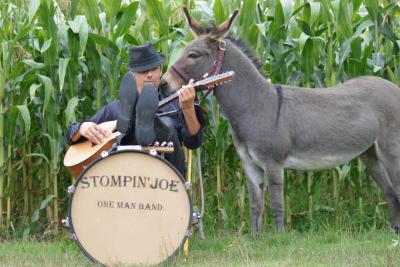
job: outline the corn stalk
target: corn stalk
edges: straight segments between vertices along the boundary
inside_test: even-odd
[[[2,229],[3,225],[3,196],[4,198],[3,189],[4,181],[5,177],[4,168],[4,153],[5,155],[4,146],[4,93],[5,79],[2,66],[0,64],[0,229]]]

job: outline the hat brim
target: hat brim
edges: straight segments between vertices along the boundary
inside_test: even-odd
[[[130,63],[132,64],[127,64],[126,66],[130,71],[137,72],[142,72],[150,70],[155,68],[164,64],[165,60],[165,56],[164,54],[160,54],[160,59],[154,62],[152,62],[147,64],[143,64],[137,65]]]

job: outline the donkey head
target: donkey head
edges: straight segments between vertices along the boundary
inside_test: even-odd
[[[196,38],[187,45],[179,59],[174,64],[163,76],[160,84],[166,94],[171,94],[175,90],[179,89],[183,85],[187,83],[190,78],[197,80],[201,79],[207,73],[211,71],[218,57],[218,52],[221,45],[221,42],[229,32],[238,13],[236,10],[231,17],[226,21],[219,25],[214,29],[210,30],[203,27],[193,18],[189,14],[187,8],[184,7],[183,9],[187,22]]]

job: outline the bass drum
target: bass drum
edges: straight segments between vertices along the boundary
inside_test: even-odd
[[[74,187],[69,204],[69,223],[73,238],[80,248],[92,261],[106,265],[153,265],[161,263],[177,252],[187,238],[192,220],[192,206],[191,199],[185,186],[185,181],[175,168],[167,161],[159,157],[136,151],[124,151],[122,152],[114,152],[103,158],[96,160],[81,173]]]

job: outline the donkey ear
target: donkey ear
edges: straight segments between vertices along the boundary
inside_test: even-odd
[[[211,34],[210,37],[211,38],[217,40],[223,38],[228,35],[229,32],[239,12],[238,10],[235,10],[231,17],[226,21],[219,25],[217,27],[216,31]]]
[[[194,35],[197,37],[205,33],[205,31],[203,27],[201,26],[199,22],[198,22],[193,18],[190,15],[187,8],[185,7],[183,7],[183,11],[186,19],[187,21],[187,23],[190,27]]]

